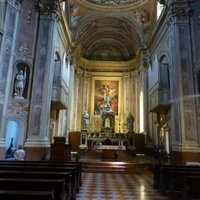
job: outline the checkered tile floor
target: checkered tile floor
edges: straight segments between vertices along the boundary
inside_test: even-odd
[[[83,173],[82,178],[82,185],[78,194],[77,195],[77,200],[165,200],[170,199],[162,196],[158,190],[153,189],[153,175],[145,172],[144,174],[114,174],[108,173]]]

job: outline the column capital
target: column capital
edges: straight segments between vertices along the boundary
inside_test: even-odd
[[[23,0],[7,0],[7,3],[17,9],[20,10],[21,2],[22,4]]]
[[[59,11],[60,13],[59,8],[59,3],[56,1],[40,0],[38,4],[38,8],[40,12],[40,18],[46,19],[59,20],[60,16]]]
[[[150,65],[148,64],[151,64],[152,60],[151,59],[151,54],[148,48],[147,50],[143,51],[142,60],[142,67],[146,68]]]
[[[179,1],[175,0],[169,5],[170,10],[168,14],[167,21],[170,22],[176,23],[178,22],[180,23],[187,22],[191,13],[191,8],[188,1],[186,0]]]

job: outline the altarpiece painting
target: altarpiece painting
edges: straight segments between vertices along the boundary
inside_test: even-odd
[[[95,80],[94,84],[94,114],[96,115],[100,115],[104,112],[112,112],[116,115],[118,115],[118,101],[119,85],[119,81],[113,80]]]

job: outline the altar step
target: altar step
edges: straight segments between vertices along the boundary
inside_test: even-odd
[[[143,173],[152,171],[152,164],[148,163],[142,164],[134,163],[116,162],[83,162],[83,172],[88,173]]]

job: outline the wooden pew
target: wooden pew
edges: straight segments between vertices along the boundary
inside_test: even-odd
[[[193,199],[200,199],[200,176],[194,176],[184,175],[184,183],[183,183],[184,185],[181,191],[182,195],[183,193],[182,198],[183,200],[187,200],[192,198]]]
[[[171,170],[170,175],[170,195],[171,199],[175,199],[182,198],[182,189],[184,186],[184,177],[187,176],[200,176],[200,170],[195,171],[193,170],[192,170],[188,169],[190,170],[185,169],[181,170],[180,169],[178,170]]]
[[[170,189],[170,175],[172,170],[190,170],[188,171],[200,170],[200,168],[196,166],[177,165],[171,165],[165,164],[167,165],[160,165],[160,169],[159,167],[157,167],[157,171],[154,172],[154,183],[157,187],[158,189],[159,187],[163,195],[167,195]],[[156,180],[157,179],[159,180]]]
[[[76,167],[77,169],[77,187],[78,185],[77,190],[78,193],[79,189],[79,188],[82,184],[82,162],[76,161],[58,161],[60,162],[56,161],[57,162],[53,161],[14,161],[0,160],[0,165],[8,165],[6,164],[13,165],[30,165],[34,166],[37,165],[42,166],[40,165],[49,166],[65,166]]]
[[[0,170],[13,170],[18,171],[16,170],[25,171],[37,171],[54,172],[70,172],[72,176],[71,177],[72,186],[71,189],[72,196],[75,200],[76,197],[77,185],[76,179],[77,181],[77,169],[74,167],[63,167],[51,166],[53,167],[45,166],[28,166],[6,165],[0,165]]]
[[[54,197],[54,191],[36,191],[38,192],[32,191],[26,191],[10,190],[0,190],[0,199],[5,200],[23,200],[55,200]]]
[[[160,173],[161,169],[161,165],[159,164],[155,164],[153,167],[153,171],[154,177],[153,186],[155,189],[159,189],[160,185],[160,179],[161,171]]]
[[[72,189],[71,188],[71,173],[69,172],[55,172],[49,171],[51,172],[45,171],[36,171],[12,170],[8,170],[4,169],[6,170],[0,170],[0,177],[3,178],[8,178],[25,179],[52,179],[56,180],[64,178],[65,182],[65,195],[66,199],[76,200],[76,195],[74,196],[75,195],[71,193]]]
[[[65,180],[64,178],[60,179],[32,179],[26,178],[28,179],[16,178],[0,178],[0,189],[2,190],[29,191],[36,191],[36,193],[39,191],[53,191],[54,189],[54,199],[57,200],[66,200],[65,193]]]

